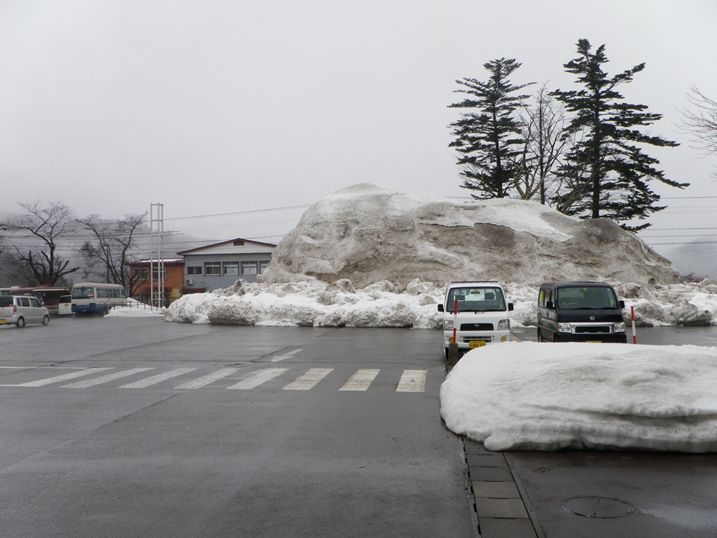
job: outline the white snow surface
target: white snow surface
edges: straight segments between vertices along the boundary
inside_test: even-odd
[[[170,305],[165,315],[166,320],[190,323],[277,326],[319,326],[441,328],[442,314],[437,311],[436,305],[443,300],[444,287],[416,279],[402,287],[388,281],[382,281],[357,290],[351,281],[344,279],[331,284],[314,279],[287,283],[248,283],[240,281],[233,287],[211,293],[185,295]],[[638,326],[670,325],[702,325],[717,324],[717,284],[706,281],[701,283],[689,283],[647,287],[636,284],[616,284],[617,293],[626,300],[625,318],[629,319],[630,306],[635,305]],[[538,288],[508,282],[505,286],[508,300],[514,303],[515,310],[510,313],[512,327],[536,325]]]
[[[126,318],[130,317],[134,318],[139,317],[159,317],[164,316],[167,308],[159,308],[148,305],[128,297],[127,306],[118,306],[112,307],[108,313],[103,317],[117,317]]]
[[[385,279],[401,286],[416,278],[441,284],[454,280],[496,280],[533,285],[552,280],[611,280],[646,284],[676,282],[677,276],[669,261],[650,249],[634,234],[605,219],[582,220],[566,216],[550,208],[534,202],[510,199],[459,201],[428,195],[402,192],[364,183],[335,192],[307,209],[295,229],[285,236],[272,255],[272,262],[262,279],[266,282],[284,282],[312,277],[331,283],[341,279],[350,279],[359,288]]]
[[[717,347],[569,343],[543,344],[528,342],[510,342],[477,349],[465,354],[441,385],[441,414],[448,428],[485,444],[489,450],[555,450],[567,448],[636,449],[690,452],[717,452]]]
[[[717,281],[680,284],[668,261],[654,252],[635,235],[604,219],[585,221],[568,217],[537,203],[507,199],[458,202],[433,196],[400,192],[368,184],[358,184],[330,195],[308,209],[295,229],[277,246],[267,271],[255,285],[239,281],[235,286],[212,293],[185,295],[169,307],[165,318],[172,321],[216,324],[437,328],[442,322],[435,305],[441,300],[447,280],[500,280],[506,284],[508,299],[516,305],[511,317],[513,326],[536,325],[537,285],[548,280],[602,280],[614,283],[621,298],[635,307],[638,325],[717,325]]]

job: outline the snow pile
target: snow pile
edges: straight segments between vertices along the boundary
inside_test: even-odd
[[[510,317],[514,326],[537,324],[537,285],[546,280],[604,280],[616,283],[619,296],[635,306],[639,325],[717,325],[717,283],[679,284],[669,262],[643,244],[635,235],[606,220],[577,220],[534,202],[508,199],[459,202],[423,195],[403,193],[364,183],[334,193],[308,209],[295,229],[287,235],[274,252],[272,262],[257,284],[242,283],[214,293],[186,295],[171,305],[165,318],[172,321],[220,324],[438,328],[442,320],[434,305],[441,301],[445,283],[450,280],[495,279],[505,283],[508,299],[516,306]]]
[[[190,323],[279,326],[393,327],[441,328],[442,317],[435,306],[443,300],[444,287],[416,279],[401,287],[385,280],[357,290],[350,280],[344,279],[331,284],[314,279],[307,280],[280,284],[238,282],[234,287],[212,293],[186,295],[170,305],[165,316],[167,320]],[[642,326],[665,325],[702,325],[717,324],[717,284],[691,283],[651,287],[616,284],[618,295],[628,303],[624,316],[629,317],[629,306],[635,305],[638,324]],[[509,283],[505,286],[508,301],[513,302],[515,309],[509,313],[512,327],[535,326],[537,322],[537,301],[538,291],[536,287]]]
[[[629,320],[631,306],[635,306],[636,322],[637,326],[698,326],[717,325],[717,282],[707,280],[697,283],[693,282],[677,283],[666,285],[657,284],[650,286],[634,283],[612,282],[619,297],[626,302],[624,317]],[[513,326],[537,326],[537,307],[538,287],[509,283],[505,286],[508,300],[514,303],[515,311],[510,313]]]
[[[314,277],[327,282],[350,278],[359,288],[384,279],[401,286],[416,278],[441,284],[454,280],[479,280],[492,279],[534,286],[548,280],[606,280],[642,283],[673,283],[677,276],[668,261],[649,248],[634,234],[625,231],[610,220],[578,220],[534,202],[510,199],[481,200],[460,202],[434,196],[405,193],[367,184],[358,184],[327,196],[305,212],[296,228],[288,234],[274,252],[272,262],[263,280],[269,282],[283,282]]]
[[[166,308],[153,307],[149,305],[140,302],[129,297],[126,302],[126,306],[113,306],[105,317],[120,317],[124,318],[131,317],[160,317],[165,315]]]
[[[526,449],[553,450],[566,448],[639,449],[690,452],[717,452],[717,348],[689,346],[660,346],[605,344],[544,344],[511,342],[473,350],[462,358],[441,386],[441,413],[448,429],[481,442],[490,450]]]
[[[170,321],[238,325],[283,326],[380,327],[400,327],[435,328],[440,326],[442,315],[437,311],[436,304],[441,301],[443,289],[416,279],[402,289],[398,289],[390,282],[382,281],[357,290],[349,280],[340,280],[332,284],[314,280],[277,284],[261,284],[240,282],[232,288],[211,293],[185,295],[168,308],[165,318]]]

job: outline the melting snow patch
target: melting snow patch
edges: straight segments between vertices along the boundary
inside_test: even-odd
[[[448,428],[485,444],[489,450],[553,450],[569,448],[636,449],[690,452],[715,452],[717,446],[717,348],[689,346],[662,346],[570,343],[548,344],[522,342],[500,344],[477,349],[465,355],[447,377],[441,388],[441,414]]]

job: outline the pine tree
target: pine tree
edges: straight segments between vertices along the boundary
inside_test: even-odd
[[[457,149],[462,155],[458,160],[458,164],[464,168],[461,174],[465,179],[462,187],[479,193],[471,195],[475,198],[502,198],[508,196],[517,174],[516,157],[519,152],[522,141],[520,125],[515,113],[527,95],[514,95],[528,84],[514,85],[509,80],[510,75],[522,65],[514,59],[499,58],[483,65],[490,73],[490,78],[484,82],[471,77],[455,81],[463,87],[455,92],[469,94],[467,98],[461,102],[450,105],[451,108],[463,108],[471,110],[464,113],[460,119],[450,125],[455,139],[449,146]]]
[[[666,179],[663,172],[655,167],[660,162],[644,152],[641,146],[674,147],[677,143],[663,138],[642,133],[639,129],[660,120],[663,115],[647,112],[646,105],[625,103],[623,95],[616,90],[617,85],[631,82],[634,75],[645,68],[644,62],[611,77],[601,68],[608,60],[605,54],[605,45],[601,45],[592,53],[589,41],[582,39],[577,42],[578,57],[564,64],[565,71],[575,75],[582,89],[569,91],[557,90],[551,93],[563,103],[567,111],[574,113],[569,128],[576,140],[560,171],[570,189],[556,201],[556,206],[565,212],[587,218],[607,217],[618,221],[643,220],[652,213],[665,208],[657,205],[661,197],[650,188],[648,181],[655,180],[674,187],[685,188],[688,184]],[[621,224],[626,229],[637,230],[647,228],[649,223],[638,225]]]

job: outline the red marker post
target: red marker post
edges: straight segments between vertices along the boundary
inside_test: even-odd
[[[631,313],[632,333],[632,344],[637,344],[636,330],[635,325],[635,312],[634,307],[635,306],[631,305]]]
[[[455,300],[454,298],[454,320],[452,338],[452,343],[457,343],[457,327],[456,329],[457,321],[458,301],[457,297]]]

